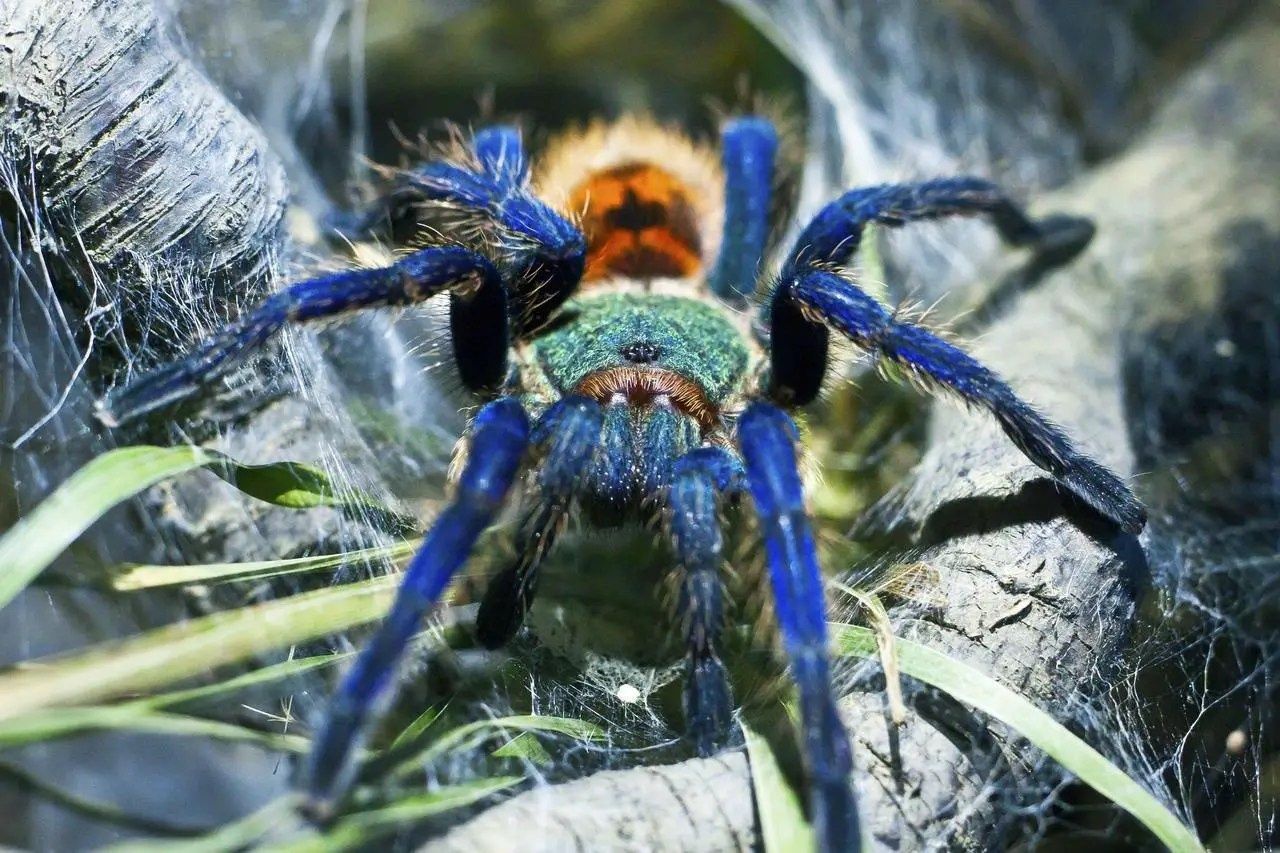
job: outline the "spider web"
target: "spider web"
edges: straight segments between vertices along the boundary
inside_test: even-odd
[[[1124,355],[1131,438],[1149,482],[1151,588],[1143,593],[1129,645],[1053,712],[1179,812],[1245,846],[1271,843],[1276,813],[1271,714],[1280,632],[1276,608],[1280,470],[1273,405],[1280,381],[1279,311],[1274,280],[1280,253],[1273,236],[1245,229],[1241,265],[1217,311],[1195,321],[1142,329]],[[738,0],[733,4],[766,29],[807,77],[808,140],[799,214],[803,217],[841,186],[960,171],[988,172],[1025,193],[1058,186],[1082,170],[1084,141],[1050,94],[999,72],[954,22],[929,5]],[[15,216],[4,215],[4,315],[0,322],[0,525],[6,526],[114,440],[86,427],[100,377],[145,369],[223,322],[229,303],[210,298],[204,258],[139,263],[138,304],[118,299],[107,272],[84,244],[56,240],[28,159],[5,134],[0,180]],[[287,459],[314,462],[345,487],[426,516],[438,501],[461,417],[447,376],[434,366],[442,329],[438,312],[428,309],[394,318],[364,316],[329,332],[290,334],[284,351],[230,378],[210,416],[150,440],[206,440],[247,463]],[[364,183],[365,44],[381,44],[362,1],[268,3],[207,0],[161,7],[166,26],[222,92],[259,125],[285,168],[302,222],[291,213],[289,255],[263,259],[277,283],[338,263],[305,219]],[[527,711],[589,719],[614,732],[606,747],[572,747],[531,771],[547,781],[677,756],[678,719],[663,698],[679,680],[670,647],[649,661],[627,663],[628,629],[618,631],[616,655],[591,624],[588,604],[582,613],[534,621],[539,641],[515,648],[520,666],[468,693],[472,716]],[[54,570],[66,575],[127,559],[177,563],[326,553],[390,540],[375,520],[322,511],[288,514],[257,509],[237,492],[202,481],[168,487],[137,511],[114,513]],[[83,797],[127,803],[132,813],[165,816],[180,801],[191,825],[210,825],[244,813],[287,788],[288,775],[271,755],[191,741],[178,759],[168,743],[141,736],[107,736],[27,748],[17,758],[22,767]],[[1010,771],[997,744],[971,747],[982,790],[933,824],[919,845],[954,843],[973,811],[991,803],[1001,825],[991,837],[1032,841],[1066,833],[1146,837],[1046,761]],[[230,604],[217,597],[146,596],[128,600],[74,587],[30,589],[4,613],[0,662],[27,660]],[[891,239],[887,271],[896,297],[931,302],[990,270],[996,242],[983,227],[963,223]],[[116,829],[0,787],[0,812],[26,815],[23,843],[35,849],[60,849],[118,838]],[[438,669],[457,675],[484,664],[481,656],[465,652],[425,669],[402,703],[410,708],[438,699]],[[329,680],[300,681],[289,710],[295,719],[311,719],[322,705]],[[466,750],[432,773],[451,779],[481,772],[486,754]],[[427,30],[486,4],[456,2],[435,6]],[[299,586],[272,582],[247,592],[250,601],[283,595]],[[665,590],[653,565],[653,598],[645,612],[663,618]],[[278,398],[265,415],[246,422],[235,415]],[[244,704],[281,714],[275,696]],[[1123,61],[1110,69],[1117,86],[1133,74]],[[650,619],[631,612],[627,626]]]

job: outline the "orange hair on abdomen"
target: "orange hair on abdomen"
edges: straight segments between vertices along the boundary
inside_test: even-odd
[[[667,172],[649,163],[636,162],[617,166],[592,174],[575,189],[569,204],[582,212],[581,224],[589,245],[584,281],[623,275],[629,278],[688,277],[698,273],[702,264],[699,226],[689,195],[689,188]]]
[[[584,283],[616,278],[645,280],[663,278],[701,279],[717,251],[723,225],[723,183],[717,150],[693,141],[677,129],[665,127],[647,117],[631,115],[611,122],[599,121],[556,138],[541,158],[535,183],[540,193],[570,216],[577,217],[589,244]]]

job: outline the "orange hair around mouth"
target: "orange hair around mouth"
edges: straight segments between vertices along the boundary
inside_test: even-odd
[[[699,384],[673,371],[652,368],[614,367],[596,371],[583,378],[575,389],[575,393],[582,394],[605,404],[610,403],[616,394],[624,396],[630,405],[642,407],[650,404],[655,398],[664,397],[677,409],[695,419],[704,431],[712,429],[717,423],[718,413]]]
[[[582,226],[588,242],[588,254],[584,282],[616,276],[640,279],[667,277],[688,277],[697,273],[702,265],[699,225],[688,187],[668,172],[648,162],[626,163],[590,174],[573,192],[570,203],[573,208],[583,211]]]

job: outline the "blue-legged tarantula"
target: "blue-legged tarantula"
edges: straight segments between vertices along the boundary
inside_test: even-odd
[[[1145,512],[1120,478],[1076,450],[1068,437],[965,351],[894,313],[858,287],[846,270],[865,227],[977,214],[990,220],[1006,243],[1029,248],[1042,270],[1067,262],[1088,245],[1092,224],[1066,215],[1032,220],[989,181],[967,177],[850,190],[818,211],[776,267],[765,266],[779,134],[766,118],[744,115],[724,122],[719,154],[644,119],[627,118],[568,135],[545,153],[535,182],[518,129],[498,125],[476,132],[457,152],[404,172],[395,195],[449,210],[462,239],[416,249],[383,268],[348,270],[293,284],[183,358],[107,396],[102,419],[117,423],[189,395],[286,326],[368,307],[412,305],[448,293],[452,354],[461,381],[480,401],[450,503],[437,518],[407,570],[391,613],[347,673],[330,705],[305,772],[306,791],[321,810],[340,796],[351,777],[356,747],[387,698],[405,646],[519,483],[523,498],[515,561],[491,581],[478,612],[477,636],[488,647],[503,645],[517,631],[534,596],[540,565],[569,513],[579,507],[592,525],[644,524],[660,504],[680,575],[678,602],[687,643],[686,722],[699,754],[711,754],[725,739],[734,707],[717,646],[722,628],[723,502],[749,496],[759,527],[781,640],[798,693],[811,815],[822,850],[857,848],[860,830],[850,780],[851,752],[831,684],[824,590],[797,464],[797,432],[791,414],[817,398],[827,370],[830,332],[991,413],[1021,451],[1080,499],[1129,533],[1142,529]]]

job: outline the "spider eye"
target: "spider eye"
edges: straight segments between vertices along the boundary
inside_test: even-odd
[[[662,356],[662,348],[657,344],[647,341],[640,341],[627,344],[619,348],[619,354],[627,361],[633,364],[648,364],[656,361]]]

